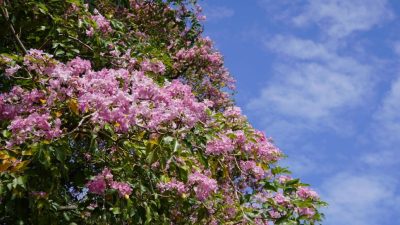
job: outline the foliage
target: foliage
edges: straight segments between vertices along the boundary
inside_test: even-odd
[[[1,15],[0,20],[1,29],[0,68],[0,223],[9,224],[258,224],[315,224],[323,218],[318,208],[325,205],[315,192],[299,181],[288,176],[289,171],[275,164],[283,155],[270,139],[252,127],[230,98],[235,83],[224,66],[222,55],[213,49],[212,41],[202,36],[200,8],[194,1],[172,0],[166,1],[120,0],[116,1],[104,0],[91,1],[71,0],[0,0]]]

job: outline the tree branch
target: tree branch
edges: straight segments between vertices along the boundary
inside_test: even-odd
[[[60,206],[56,209],[59,211],[74,210],[78,208],[76,205],[68,205],[66,206]]]
[[[21,49],[24,55],[27,54],[27,51],[24,45],[18,36],[16,32],[14,27],[9,18],[9,15],[7,9],[3,6],[1,6],[1,13],[5,20],[8,25],[9,29],[11,30],[12,34],[18,45]]]
[[[87,48],[92,51],[94,51],[92,47],[88,45],[79,39],[69,35],[66,36],[71,39],[76,41],[81,44]],[[67,35],[62,35],[65,36]]]

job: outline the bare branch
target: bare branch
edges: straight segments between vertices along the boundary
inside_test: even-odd
[[[62,36],[66,36],[71,39],[76,41],[81,44],[87,48],[92,51],[94,51],[92,47],[88,45],[79,39],[75,37],[68,35],[64,35]]]
[[[17,34],[13,25],[9,18],[9,15],[7,9],[3,6],[1,6],[1,13],[8,25],[10,30],[11,30],[12,34],[18,45],[21,49],[25,56],[26,53],[27,55],[27,51],[24,45]]]

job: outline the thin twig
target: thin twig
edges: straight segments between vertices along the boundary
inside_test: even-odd
[[[1,13],[8,25],[18,45],[21,49],[24,55],[27,54],[27,51],[24,45],[18,36],[12,23],[9,19],[9,15],[7,9],[5,7],[1,6]]]
[[[67,36],[69,38],[78,42],[87,48],[92,51],[94,51],[94,49],[90,46],[85,43],[79,39],[75,37],[68,35],[61,35],[63,36]]]
[[[93,115],[95,113],[90,113],[92,114],[89,114],[83,117],[82,118],[79,122],[77,126],[75,128],[61,136],[62,137],[64,137],[73,133],[79,129],[82,125],[85,120]]]
[[[76,208],[79,208],[75,205],[69,205],[65,206],[60,206],[56,209],[59,211],[72,210],[78,209]]]
[[[15,76],[11,76],[12,78],[26,80],[31,80],[32,79],[31,75],[30,77],[25,77]]]

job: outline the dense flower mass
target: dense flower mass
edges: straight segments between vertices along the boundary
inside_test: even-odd
[[[231,139],[228,137],[222,134],[219,135],[219,139],[213,140],[207,143],[206,149],[206,153],[209,154],[220,154],[232,152],[234,150],[234,146]]]
[[[44,106],[51,107],[60,100],[70,99],[71,104],[77,104],[78,108],[74,109],[76,113],[91,113],[91,121],[102,126],[107,123],[113,124],[119,132],[127,132],[131,126],[137,125],[151,129],[160,129],[179,126],[189,129],[197,122],[206,120],[205,109],[211,104],[207,101],[199,103],[192,93],[190,87],[177,80],[166,83],[162,88],[141,71],[130,71],[123,69],[103,69],[99,71],[92,71],[90,62],[79,57],[64,64],[53,60],[51,55],[35,50],[30,50],[29,61],[25,60],[25,64],[32,72],[49,74],[42,79],[47,81],[45,94],[36,90],[23,95],[24,99],[18,103],[22,105],[8,104],[4,101],[0,106],[4,107],[3,116],[14,117],[27,112],[32,113],[42,110]],[[10,128],[14,133],[19,143],[23,142],[29,130],[20,127],[25,126],[31,127],[35,122],[38,132],[33,132],[33,136],[45,136],[49,138],[55,137],[60,134],[60,120],[55,118],[53,131],[49,122],[45,123],[39,119],[48,121],[51,117],[47,114],[39,116],[35,113],[22,120],[20,117],[12,121]],[[10,94],[0,95],[5,100],[21,94],[27,91],[17,87]],[[33,102],[45,101],[42,107],[37,107]]]
[[[172,0],[168,1],[124,1],[98,0],[86,5],[78,1],[51,1],[39,4],[33,0],[20,1],[0,1],[1,10],[0,23],[10,26],[21,26],[26,30],[22,35],[5,32],[4,41],[0,45],[0,200],[0,224],[45,224],[49,221],[57,221],[61,224],[300,224],[309,225],[316,224],[323,218],[318,208],[324,205],[317,193],[295,178],[290,177],[288,169],[280,167],[277,163],[284,155],[264,133],[253,128],[231,98],[234,81],[225,67],[222,55],[214,48],[211,39],[202,36],[202,28],[198,19],[203,18],[200,7],[191,1]]]
[[[217,192],[218,186],[216,180],[212,179],[207,176],[196,171],[196,172],[190,175],[189,178],[189,184],[194,186],[194,190],[196,194],[197,199],[201,201],[205,200],[208,197],[213,193]]]
[[[7,145],[9,147],[16,145],[21,144],[28,140],[32,141],[36,141],[41,139],[41,138],[49,140],[59,136],[61,133],[60,127],[61,123],[60,119],[56,118],[53,122],[50,123],[51,117],[48,113],[42,114],[38,114],[37,112],[33,112],[33,113],[24,118],[18,116],[14,118],[8,128],[13,134],[12,139],[11,138]]]

